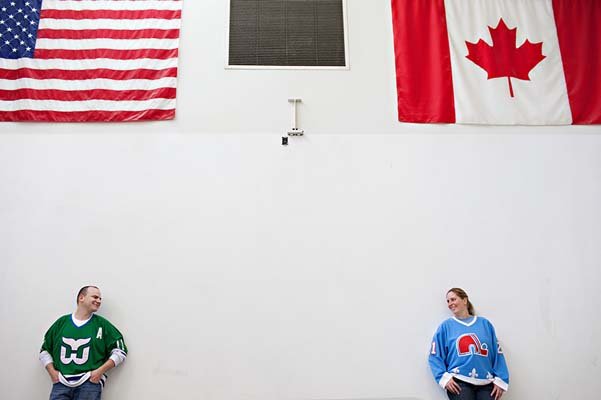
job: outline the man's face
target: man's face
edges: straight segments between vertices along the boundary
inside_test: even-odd
[[[89,287],[85,295],[82,295],[79,297],[80,303],[78,304],[86,309],[90,312],[96,312],[100,308],[102,299],[101,294],[99,289],[93,287]]]

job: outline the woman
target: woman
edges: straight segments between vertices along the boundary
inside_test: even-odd
[[[475,315],[474,309],[465,291],[459,288],[453,288],[448,291],[446,296],[448,308],[453,312],[453,317],[446,320],[439,326],[433,338],[431,351],[429,357],[429,364],[435,379],[441,387],[445,389],[450,400],[498,400],[508,388],[509,378],[508,370],[502,350],[497,340],[494,328],[487,319]]]

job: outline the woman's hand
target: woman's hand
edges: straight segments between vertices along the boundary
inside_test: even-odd
[[[445,389],[450,392],[457,395],[461,392],[461,388],[460,387],[455,381],[452,377],[446,385],[445,384]]]
[[[496,400],[500,400],[503,395],[505,391],[497,385],[493,384],[493,389],[491,393],[491,397]]]

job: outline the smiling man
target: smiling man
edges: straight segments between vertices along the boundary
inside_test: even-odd
[[[127,350],[121,333],[106,319],[95,314],[101,306],[102,297],[99,288],[95,286],[84,286],[77,294],[77,308],[74,313],[62,316],[52,325],[45,335],[39,358],[46,369],[53,384],[49,400],[99,400],[106,378],[106,372],[123,362],[127,355]]]

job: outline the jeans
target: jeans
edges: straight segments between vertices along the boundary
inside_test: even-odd
[[[455,381],[459,386],[461,390],[459,394],[454,394],[448,391],[447,390],[447,394],[450,400],[492,400],[491,394],[494,387],[492,383],[482,386],[475,385],[462,381],[456,378]]]
[[[101,400],[101,385],[92,383],[86,380],[82,385],[73,388],[66,386],[59,382],[54,384],[53,385],[49,400]]]

